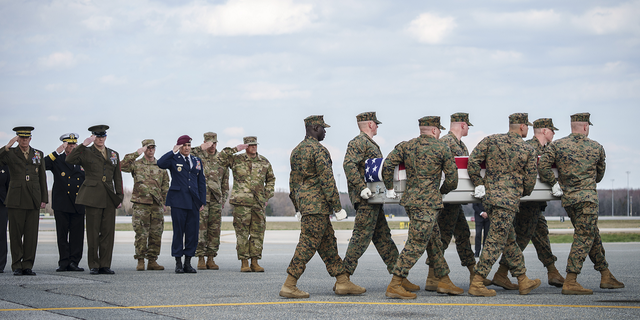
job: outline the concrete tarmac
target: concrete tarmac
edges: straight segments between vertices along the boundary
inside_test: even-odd
[[[165,232],[159,263],[165,266],[165,271],[135,271],[133,232],[117,232],[112,267],[116,275],[91,275],[87,272],[56,272],[58,256],[54,232],[41,232],[34,269],[38,276],[13,276],[8,267],[0,276],[0,319],[221,319],[244,318],[267,319],[380,319],[384,318],[489,319],[565,319],[588,318],[611,319],[640,319],[640,243],[605,243],[606,255],[612,272],[627,288],[616,290],[599,289],[600,276],[588,259],[578,280],[585,288],[593,289],[595,294],[587,296],[564,296],[559,288],[547,285],[546,270],[538,260],[532,244],[524,251],[528,277],[543,279],[543,284],[527,296],[520,296],[517,291],[508,291],[495,287],[498,296],[488,298],[468,296],[469,274],[466,267],[462,267],[453,243],[445,254],[451,270],[450,277],[454,283],[465,290],[465,295],[449,296],[421,290],[416,300],[391,300],[385,298],[384,292],[391,278],[373,245],[368,248],[351,280],[368,289],[365,294],[358,296],[336,296],[331,289],[336,279],[330,277],[318,255],[313,258],[298,283],[299,288],[310,293],[310,299],[284,299],[277,295],[286,277],[286,269],[295,249],[299,231],[268,231],[265,238],[265,249],[260,263],[267,271],[263,273],[241,273],[235,251],[234,232],[223,232],[221,248],[216,261],[221,270],[198,270],[198,274],[177,274],[173,272],[174,260],[170,255],[171,232]],[[410,272],[409,279],[423,289],[427,270],[424,255]],[[551,246],[558,259],[556,265],[563,275],[571,244],[555,244]],[[350,232],[339,232],[337,236],[341,256],[345,254]],[[393,236],[400,251],[406,238],[406,230],[396,230]],[[86,247],[80,266],[86,268]]]

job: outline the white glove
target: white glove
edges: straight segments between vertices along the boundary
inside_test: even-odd
[[[296,212],[295,215],[295,216],[300,223],[301,219],[302,216],[300,212]]]
[[[347,214],[345,210],[343,209],[342,209],[339,211],[334,213],[337,221],[340,221],[345,219],[346,217],[347,219]]]
[[[367,187],[361,191],[360,196],[364,199],[368,199],[370,198],[372,194],[371,190]]]
[[[552,192],[551,190],[552,195],[556,197],[560,197],[563,196],[563,192],[558,182],[556,182],[556,183],[552,188]]]
[[[386,192],[386,197],[389,199],[396,199],[397,197],[397,195],[394,189],[388,189]]]
[[[485,187],[484,185],[480,185],[476,187],[475,188],[473,196],[476,198],[481,199],[485,194]]]

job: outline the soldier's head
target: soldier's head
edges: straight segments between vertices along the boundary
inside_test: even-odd
[[[590,125],[594,125],[590,121],[590,113],[577,113],[571,116],[571,125],[572,133],[584,134],[588,137],[590,129]]]
[[[204,142],[206,143],[210,143],[210,146],[205,150],[209,153],[212,154],[216,152],[217,144],[218,140],[217,137],[217,133],[211,132],[206,132],[208,133],[204,133]]]
[[[176,145],[180,145],[180,147],[179,152],[185,157],[189,155],[191,150],[191,142],[192,140],[190,136],[186,135],[183,135],[178,138],[177,143]]]
[[[93,126],[88,129],[95,137],[95,139],[93,143],[96,147],[100,148],[104,148],[107,135],[106,131],[110,128],[106,125],[95,125],[97,126]]]
[[[152,139],[146,139],[142,141],[142,147],[146,147],[146,149],[144,152],[145,159],[146,158],[150,160],[154,158],[156,147],[155,141]]]
[[[440,124],[440,116],[426,116],[419,119],[419,126],[421,135],[427,135],[432,136],[439,139],[442,130],[446,130],[447,129]]]
[[[29,146],[31,139],[32,134],[31,133],[34,129],[34,127],[30,126],[19,126],[21,127],[17,127],[13,128],[13,131],[15,131],[17,136],[18,136],[18,144],[20,148],[26,151],[29,147]]]
[[[61,142],[66,142],[67,144],[65,148],[65,153],[68,155],[77,145],[77,140],[79,139],[79,135],[76,133],[66,133],[60,137]]]
[[[248,145],[246,149],[246,154],[253,158],[257,155],[257,148],[258,144],[256,136],[249,136],[243,138],[243,142]]]
[[[357,115],[356,117],[359,129],[359,130],[363,132],[371,137],[377,135],[378,125],[382,123],[376,118],[376,112],[364,112]]]
[[[469,122],[469,114],[460,112],[459,113],[455,113],[451,115],[450,131],[457,135],[461,136],[468,136],[469,127],[473,125]]]
[[[306,130],[306,136],[313,137],[319,141],[323,141],[325,137],[326,133],[325,128],[331,127],[324,122],[323,115],[313,115],[315,116],[310,116],[304,119],[305,126]]]
[[[551,118],[541,118],[534,121],[533,124],[534,130],[534,134],[543,145],[552,141],[555,134],[555,131],[559,129],[554,126]]]
[[[518,134],[525,139],[528,133],[528,127],[533,125],[528,121],[528,113],[514,113],[509,116],[509,131]]]

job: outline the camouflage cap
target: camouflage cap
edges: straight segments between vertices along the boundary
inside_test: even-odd
[[[16,132],[17,136],[22,137],[31,137],[31,130],[32,132],[35,128],[31,126],[21,126],[17,127],[14,127],[13,130],[14,131]]]
[[[555,131],[560,130],[554,126],[551,118],[541,118],[536,120],[533,123],[533,127],[536,128],[547,128]]]
[[[209,142],[217,143],[218,141],[217,137],[217,133],[212,132],[208,132],[203,134],[205,143],[211,141]]]
[[[319,125],[325,128],[327,128],[331,126],[329,125],[324,122],[323,115],[312,115],[314,116],[310,116],[304,119],[305,126]]]
[[[419,119],[419,126],[430,126],[439,128],[441,130],[446,130],[446,128],[441,125],[439,116],[426,116]]]
[[[590,122],[590,113],[578,113],[571,115],[571,122],[586,122],[590,125],[594,125]]]
[[[60,141],[70,143],[77,143],[79,136],[77,133],[66,133],[59,137]]]
[[[509,124],[525,124],[532,127],[532,123],[529,122],[528,117],[528,113],[514,113],[509,116]]]
[[[377,119],[376,114],[376,112],[365,112],[361,113],[356,116],[357,122],[368,121],[373,121],[377,124],[381,124],[381,122]]]
[[[88,127],[88,131],[93,132],[91,133],[97,137],[105,137],[107,136],[106,131],[107,130],[109,129],[109,126],[105,125],[96,125],[89,128]]]
[[[257,138],[256,136],[246,136],[248,137],[244,137],[243,140],[244,144],[251,145],[258,145]]]
[[[458,112],[460,113],[455,113],[451,115],[451,122],[464,122],[469,126],[474,126],[470,123],[469,119],[469,115],[470,114],[466,113]]]
[[[156,146],[155,141],[152,139],[146,139],[142,141],[142,147],[146,147],[151,146],[151,145]]]

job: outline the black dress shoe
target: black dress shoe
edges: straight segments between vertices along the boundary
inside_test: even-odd
[[[14,270],[13,274],[15,275],[13,276],[21,276],[23,275],[22,271],[23,270],[19,268],[15,270]]]
[[[23,275],[34,276],[36,276],[36,273],[32,271],[33,270],[26,268],[28,269],[23,269],[22,272]]]
[[[78,267],[76,263],[75,262],[72,262],[67,266],[66,270],[69,271],[84,271],[84,268]]]
[[[115,272],[111,270],[111,269],[107,267],[102,267],[104,268],[100,268],[99,271],[100,274],[115,274]]]
[[[99,269],[97,268],[91,268],[90,270],[90,274],[95,275],[99,274]]]
[[[175,273],[181,274],[185,272],[184,271],[183,266],[181,261],[181,257],[177,257],[175,258],[176,262]]]
[[[63,267],[61,266],[55,270],[57,271],[55,272],[63,272],[68,270],[68,266]]]

